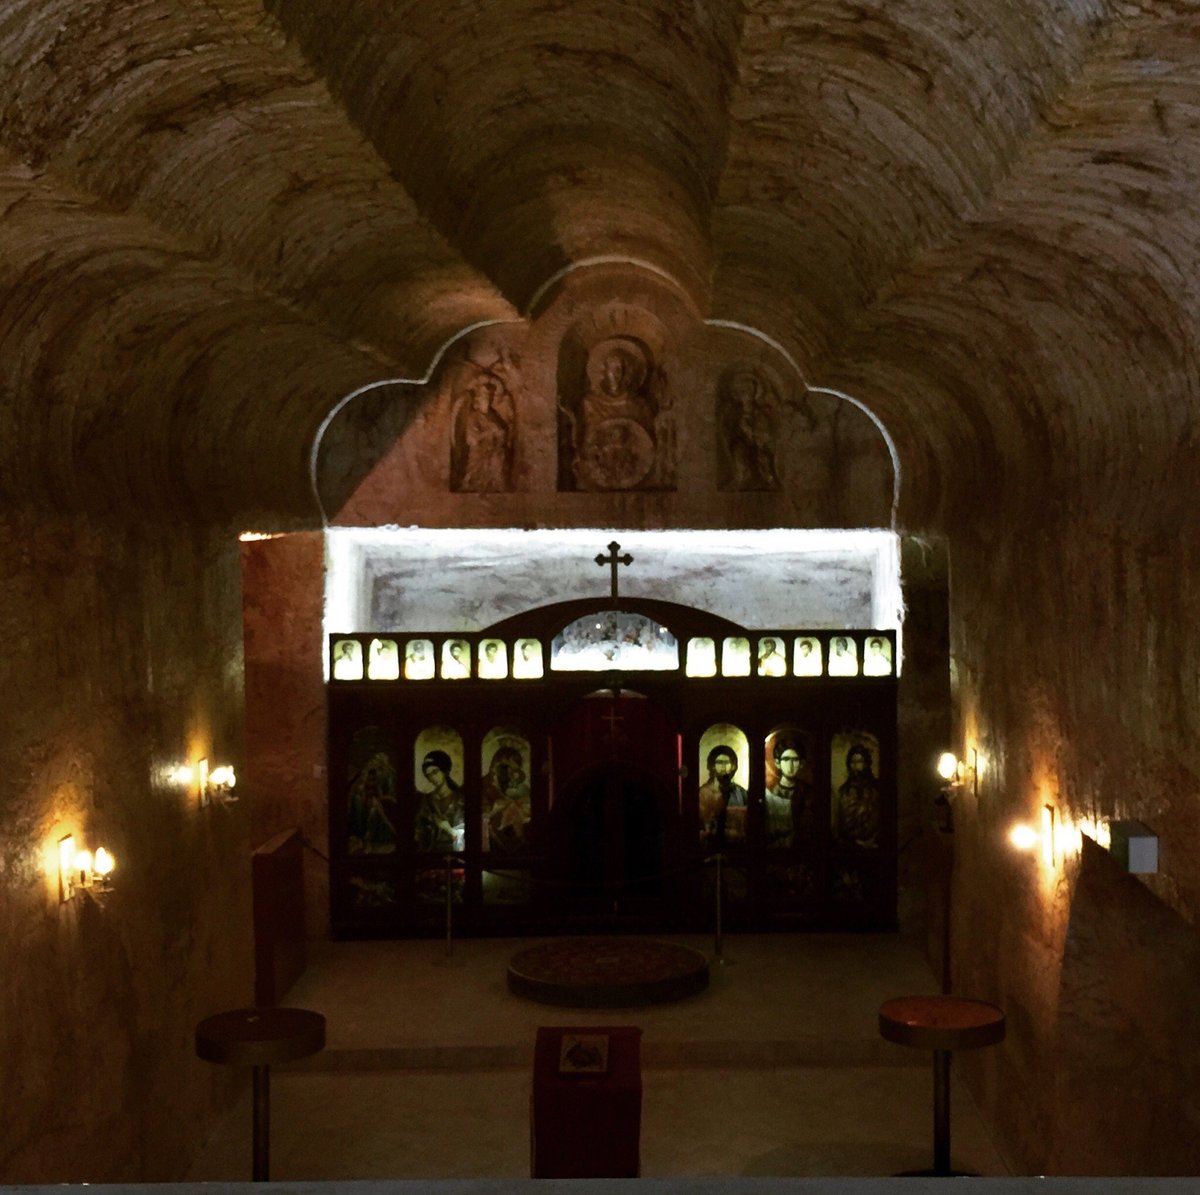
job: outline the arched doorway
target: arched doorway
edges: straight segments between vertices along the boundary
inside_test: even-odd
[[[672,718],[658,705],[631,691],[600,690],[572,704],[559,722],[552,737],[555,779],[549,822],[550,852],[565,902],[577,913],[652,918],[669,894],[671,865],[679,846],[679,732]]]

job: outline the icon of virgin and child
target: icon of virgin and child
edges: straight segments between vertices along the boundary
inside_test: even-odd
[[[512,853],[525,849],[531,813],[531,794],[527,770],[527,744],[520,738],[508,737],[499,740],[492,753],[481,789],[481,803],[483,818],[483,845],[485,850]]]

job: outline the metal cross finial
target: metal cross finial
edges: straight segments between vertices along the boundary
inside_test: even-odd
[[[609,550],[609,555],[598,554],[594,562],[601,567],[608,565],[611,569],[611,595],[613,600],[617,600],[619,596],[618,591],[618,565],[630,565],[633,560],[632,554],[626,553],[622,556],[618,555],[620,544],[613,540],[608,546]]]

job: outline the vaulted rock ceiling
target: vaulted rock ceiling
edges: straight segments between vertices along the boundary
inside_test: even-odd
[[[314,519],[307,460],[320,420],[340,397],[374,379],[424,376],[445,340],[473,322],[519,318],[554,274],[591,258],[629,258],[677,279],[703,316],[756,327],[791,352],[810,384],[839,388],[872,406],[898,442],[904,475],[901,521],[931,527],[980,501],[1020,510],[1053,499],[1168,521],[1193,501],[1195,432],[1200,326],[1200,9],[1181,0],[379,0],[10,0],[0,10],[0,485],[6,502],[117,510],[159,508],[256,524],[301,525]]]

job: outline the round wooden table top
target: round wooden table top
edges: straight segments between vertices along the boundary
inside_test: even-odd
[[[325,1046],[325,1017],[318,1013],[298,1008],[265,1007],[232,1010],[206,1018],[197,1025],[195,1033],[196,1052],[199,1057],[210,1062],[257,1066],[281,1063],[316,1053]]]
[[[883,1002],[879,1010],[879,1030],[884,1039],[909,1047],[948,1051],[981,1047],[997,1043],[1005,1037],[1005,1014],[999,1007],[983,1001],[950,995],[900,997]]]

